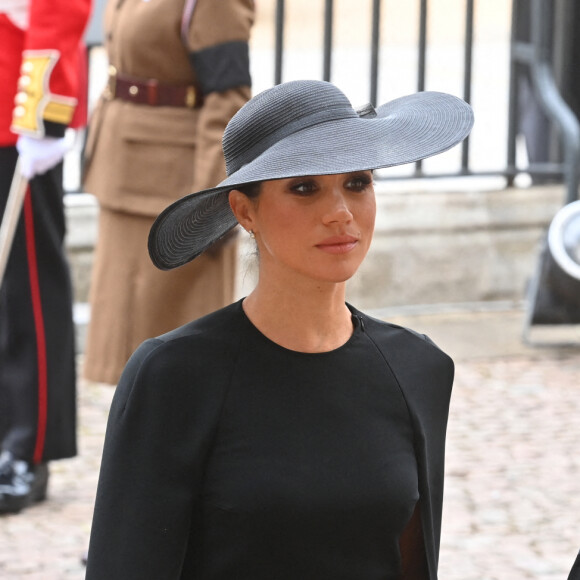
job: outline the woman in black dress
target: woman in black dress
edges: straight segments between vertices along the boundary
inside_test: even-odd
[[[253,98],[228,124],[223,142],[229,177],[215,188],[184,197],[160,214],[151,231],[148,249],[155,265],[166,270],[189,262],[240,223],[255,239],[259,256],[259,280],[253,292],[241,301],[141,345],[127,365],[115,395],[109,419],[94,516],[87,568],[87,580],[355,580],[436,579],[442,508],[445,433],[453,374],[453,361],[423,335],[369,317],[345,302],[345,283],[355,273],[367,253],[374,229],[375,205],[372,170],[412,162],[449,149],[467,136],[474,121],[470,107],[455,96],[425,92],[392,101],[376,109],[369,105],[357,111],[334,85],[320,81],[295,81],[274,87]]]

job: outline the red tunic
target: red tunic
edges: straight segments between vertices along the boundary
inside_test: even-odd
[[[21,0],[13,13],[0,11],[0,146],[15,145],[19,133],[40,137],[45,135],[62,136],[67,126],[82,126],[86,120],[86,60],[83,56],[82,37],[91,12],[91,0]],[[16,13],[22,14],[24,8],[28,13],[28,25]]]

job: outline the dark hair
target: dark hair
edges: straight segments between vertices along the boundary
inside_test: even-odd
[[[241,187],[237,187],[236,189],[241,192],[249,198],[254,199],[260,195],[262,186],[262,181],[255,181],[257,182],[252,182]]]

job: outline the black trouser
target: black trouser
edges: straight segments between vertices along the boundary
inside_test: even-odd
[[[63,246],[65,226],[61,164],[54,169],[32,180],[23,207],[0,291],[0,448],[11,452],[17,457],[34,463],[76,455],[76,392],[74,327],[72,315],[72,296],[69,270]],[[4,212],[17,158],[15,147],[0,147],[0,216]]]

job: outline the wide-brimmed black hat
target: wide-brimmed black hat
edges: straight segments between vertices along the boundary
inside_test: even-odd
[[[259,181],[313,175],[325,175],[383,168],[414,162],[446,151],[466,138],[473,126],[473,111],[466,102],[454,96],[438,92],[422,92],[399,98],[375,108],[369,104],[356,111],[345,95],[332,83],[313,80],[301,80],[280,84],[257,95],[244,105],[227,125],[222,139],[228,177],[215,187],[188,195],[173,203],[160,214],[151,228],[148,246],[152,261],[158,268],[166,270],[180,266],[192,260],[234,228],[237,223],[229,205],[228,195],[231,190]]]

